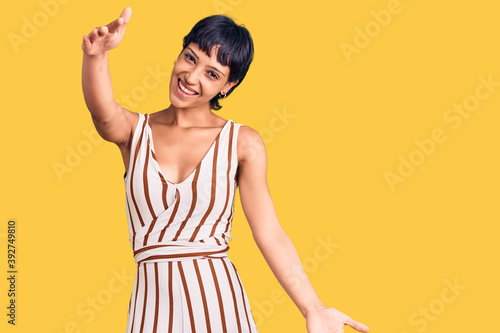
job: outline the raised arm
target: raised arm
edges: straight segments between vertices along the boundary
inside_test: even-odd
[[[237,147],[240,164],[240,171],[238,181],[242,208],[251,228],[254,239],[269,266],[281,285],[306,319],[306,325],[308,333],[339,333],[344,332],[344,326],[348,325],[361,332],[368,332],[369,328],[365,325],[354,320],[345,314],[333,308],[325,306],[317,295],[306,274],[293,244],[279,223],[271,197],[267,182],[267,159],[265,145],[258,132],[247,126],[242,126],[239,133]]]
[[[137,114],[121,107],[114,99],[108,62],[108,51],[118,46],[122,40],[124,35],[125,29],[130,19],[132,11],[130,7],[126,7],[122,12],[120,17],[107,25],[94,28],[88,36],[83,36],[82,48],[83,52],[82,73],[82,87],[86,105],[92,116],[93,121],[97,131],[105,140],[115,143],[120,146],[126,144],[129,140],[133,131],[134,125],[137,121]]]

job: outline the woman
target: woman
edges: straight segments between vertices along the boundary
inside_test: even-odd
[[[170,107],[152,114],[133,113],[114,102],[108,64],[107,52],[120,44],[131,15],[131,8],[126,7],[119,18],[107,25],[96,28],[87,36],[83,36],[83,60],[82,83],[85,100],[98,133],[106,140],[117,144],[121,151],[125,166],[126,205],[131,243],[138,268],[129,305],[127,332],[257,332],[246,293],[236,269],[227,256],[235,192],[238,185],[243,209],[251,228],[254,239],[276,277],[304,316],[308,333],[343,332],[345,324],[365,333],[369,328],[337,310],[323,305],[309,281],[293,245],[278,221],[266,180],[267,157],[263,140],[254,129],[217,116],[211,110],[220,110],[219,99],[227,97],[243,80],[253,58],[253,42],[246,28],[236,25],[232,19],[221,15],[210,16],[197,23],[183,41],[183,49],[175,63],[170,80]]]

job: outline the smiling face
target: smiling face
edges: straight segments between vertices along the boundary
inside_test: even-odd
[[[182,52],[179,56],[174,66],[171,77],[170,88],[170,100],[173,105],[178,108],[185,108],[206,107],[210,109],[210,100],[219,93],[226,94],[228,90],[238,82],[228,82],[230,71],[229,66],[223,66],[217,60],[217,45],[212,50],[211,57],[207,56],[205,52],[198,48],[198,44],[194,43],[190,43]]]

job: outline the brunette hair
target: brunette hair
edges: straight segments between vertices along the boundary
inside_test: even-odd
[[[254,48],[253,41],[249,32],[243,25],[237,25],[232,18],[224,15],[214,15],[202,18],[183,39],[183,51],[191,42],[198,44],[198,47],[210,57],[210,52],[214,46],[219,46],[217,57],[218,62],[224,66],[229,66],[230,70],[228,81],[233,82],[240,80],[226,94],[226,98],[243,81],[253,59]],[[222,107],[219,103],[219,99],[223,97],[219,93],[209,101],[211,109],[218,110]]]

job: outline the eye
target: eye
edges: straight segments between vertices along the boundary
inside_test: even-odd
[[[189,61],[194,61],[194,59],[190,54],[186,53],[185,56]]]
[[[209,72],[209,76],[214,79],[218,79],[218,75],[213,72]]]

